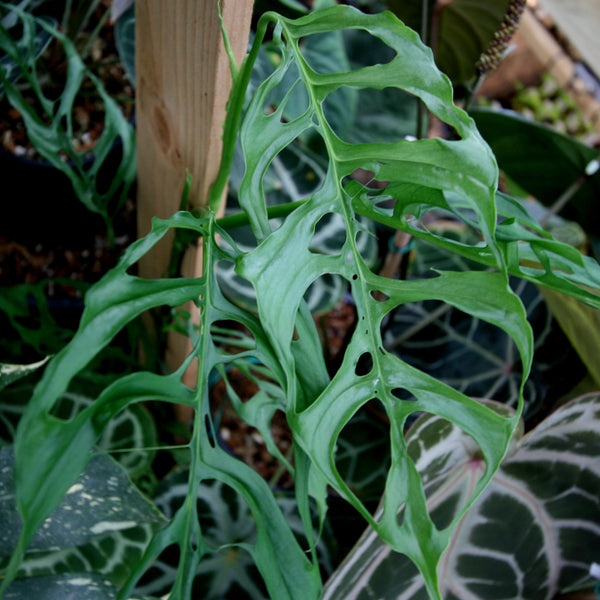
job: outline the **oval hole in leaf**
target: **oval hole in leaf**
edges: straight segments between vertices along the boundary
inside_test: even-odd
[[[330,273],[326,273],[312,282],[304,295],[304,299],[313,315],[323,315],[330,311],[342,298],[347,288],[347,281],[340,275]]]
[[[317,191],[321,187],[327,168],[327,159],[313,152],[300,142],[294,142],[282,149],[273,159],[270,164],[263,180],[263,185],[267,206],[271,207],[279,204],[298,201],[306,198]],[[272,218],[271,223],[272,230],[277,229],[282,219]],[[231,234],[237,242],[238,234]],[[247,232],[252,235],[249,227]]]
[[[175,577],[175,571],[180,559],[180,549],[178,544],[171,544],[164,549],[157,560],[153,562],[140,579],[137,585],[136,590],[140,593],[156,594],[158,596],[169,593]],[[165,513],[169,518],[175,511]]]
[[[237,543],[254,543],[256,536],[256,526],[251,513],[245,501],[233,488],[215,479],[209,479],[201,482],[197,492],[196,508],[204,542],[210,547],[216,550],[222,546]],[[262,592],[261,597],[266,597],[264,586],[249,554],[241,548],[231,547],[213,553],[212,567],[208,570],[203,569],[197,573],[193,585],[193,597],[207,597],[207,591],[219,585],[217,597],[230,597],[241,598],[250,597],[240,591],[244,580]],[[153,577],[144,578],[143,585],[138,588],[141,593],[159,597],[169,593],[174,582],[179,561],[179,546],[173,545],[165,550],[147,573]],[[189,472],[179,471],[164,479],[159,495],[155,496],[155,502],[167,517],[172,518],[175,513],[184,503],[188,489]]]
[[[309,248],[311,252],[316,254],[339,255],[342,250],[346,240],[346,231],[343,219],[339,214],[331,213],[325,213],[315,225],[313,237]]]
[[[388,87],[381,89],[366,88],[356,91],[345,86],[341,86],[328,95],[323,104],[324,114],[333,132],[345,142],[353,144],[366,143],[393,143],[404,139],[408,136],[416,136],[418,98],[398,88]]]
[[[385,302],[391,298],[386,294],[380,290],[371,290],[370,294],[372,298],[379,302]]]
[[[241,307],[252,312],[257,312],[256,296],[254,289],[251,283],[247,280],[239,276],[235,271],[235,265],[232,261],[226,260],[222,260],[217,263],[216,270],[216,276],[221,292],[228,300]]]
[[[355,370],[356,376],[363,376],[367,375],[372,371],[373,367],[373,358],[370,352],[364,352],[359,358],[356,364]]]
[[[336,444],[335,460],[337,470],[349,487],[372,513],[375,508],[379,498],[383,492],[391,457],[387,416],[380,401],[374,398],[363,405],[352,417],[342,430]]]
[[[224,320],[211,323],[210,328],[210,333],[213,340],[218,346],[220,350],[232,355],[251,350],[256,348],[256,341],[249,329],[235,321]]]
[[[411,392],[404,388],[393,388],[390,393],[397,399],[404,401],[415,401],[417,400]]]
[[[209,415],[205,415],[205,424],[206,432],[208,437],[208,441],[213,449],[216,446],[213,432],[212,425]]]
[[[309,97],[304,84],[300,78],[296,63],[291,63],[282,79],[268,94],[263,107],[263,111],[266,116],[271,115],[276,109],[281,109],[280,120],[281,123],[289,122],[303,115],[308,109],[310,105],[309,101]]]

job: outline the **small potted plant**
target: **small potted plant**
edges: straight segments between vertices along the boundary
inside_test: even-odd
[[[19,233],[38,242],[47,240],[51,235],[89,242],[91,230],[98,231],[98,224],[104,224],[110,239],[113,234],[112,218],[121,208],[135,176],[135,148],[132,121],[133,109],[133,87],[119,60],[115,47],[113,27],[109,24],[110,8],[98,0],[82,0],[72,3],[36,2],[32,0],[18,5],[0,3],[0,115],[3,170],[5,181],[3,233],[14,236]]]

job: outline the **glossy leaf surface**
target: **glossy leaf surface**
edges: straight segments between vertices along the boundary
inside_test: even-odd
[[[199,520],[198,489],[206,480],[218,481],[239,495],[241,510],[255,519],[256,538],[232,542],[226,547],[249,553],[270,597],[280,600],[315,600],[321,596],[322,585],[311,510],[315,506],[320,519],[325,517],[327,485],[352,506],[391,548],[408,556],[422,572],[431,598],[439,598],[437,565],[450,539],[451,531],[492,478],[507,449],[522,405],[522,390],[532,362],[533,343],[525,309],[509,285],[508,270],[519,270],[518,237],[525,234],[527,246],[548,269],[542,273],[526,271],[527,276],[586,296],[578,284],[597,284],[587,263],[529,226],[528,215],[502,198],[502,213],[517,212],[499,224],[496,204],[497,170],[494,158],[469,117],[453,105],[450,81],[435,68],[431,51],[389,12],[369,16],[347,6],[336,6],[293,21],[268,13],[261,18],[250,54],[235,77],[225,125],[222,169],[208,199],[211,209],[218,206],[230,168],[238,132],[245,166],[238,193],[242,217],[249,223],[254,241],[242,249],[210,210],[198,217],[182,212],[164,221],[156,220],[150,234],[130,247],[119,264],[88,292],[80,327],[69,345],[50,361],[21,421],[16,438],[16,499],[24,526],[4,582],[14,578],[25,547],[80,474],[99,435],[125,406],[147,400],[184,404],[194,409],[185,500],[154,538],[119,595],[125,599],[167,549],[180,556],[171,589],[170,600],[188,600],[194,591],[196,572],[215,550]],[[440,300],[505,332],[513,340],[523,368],[517,413],[498,413],[385,351],[380,333],[383,321],[396,306],[427,300]],[[211,374],[248,358],[261,365],[275,391],[258,394],[239,409],[246,420],[262,425],[267,444],[274,444],[265,425],[277,409],[285,413],[295,444],[290,468],[306,542],[299,541],[267,482],[258,473],[219,446],[209,399]],[[193,351],[175,372],[165,375],[137,371],[112,383],[70,421],[51,414],[72,379],[131,320],[153,307],[177,307],[193,299],[201,324],[184,323]],[[419,470],[404,441],[404,425],[414,412],[432,413],[451,422],[478,446],[484,470],[449,519],[440,524],[432,520]],[[455,139],[402,140],[352,144],[339,138],[325,109],[329,97],[342,87],[358,90],[394,87],[419,99],[455,132]],[[342,431],[357,412],[376,398],[389,421],[390,462],[381,514],[376,519],[340,474],[334,452]],[[388,280],[374,273],[358,240],[366,232],[361,217],[405,230],[485,265],[491,270],[436,271],[431,278],[412,281]],[[338,371],[331,376],[327,372],[318,333],[304,298],[312,283],[333,273],[347,283],[356,307],[358,323]],[[265,189],[268,174],[287,149],[304,139],[319,140],[326,155],[323,177],[277,226],[270,221]],[[363,30],[391,49],[390,61],[347,71],[322,72],[303,55],[301,39],[348,29]],[[203,239],[203,274],[200,278],[142,279],[134,275],[136,262],[172,229],[185,230]],[[433,207],[447,209],[481,235],[471,246],[429,232],[418,220]],[[227,299],[216,275],[220,265],[229,263],[255,290],[257,316]],[[250,85],[253,64],[265,33],[270,31],[281,58],[268,78]],[[331,253],[314,252],[312,244],[324,219],[335,218],[345,233]],[[235,353],[220,345],[224,321],[246,331],[245,346]],[[306,105],[290,119],[284,111],[298,89],[304,94]],[[192,363],[198,367],[195,386],[183,385],[182,375]],[[353,178],[358,168],[373,174],[366,185]],[[402,505],[406,513],[401,523],[396,516]],[[379,206],[395,198],[394,208]],[[405,401],[404,390],[416,399]]]
[[[585,177],[586,167],[592,161],[598,159],[598,151],[573,138],[558,132],[549,127],[530,120],[512,111],[498,111],[481,107],[470,111],[481,133],[493,150],[501,169],[518,184],[545,205],[550,206],[580,177],[584,176],[583,184],[560,214],[567,219],[579,222],[587,231],[596,235],[600,234],[600,228],[597,224],[597,199],[600,192],[600,171]]]
[[[141,495],[127,479],[122,469],[112,460],[105,455],[99,454],[93,458],[57,508],[46,520],[29,544],[25,558],[20,567],[20,576],[53,575],[77,571],[85,579],[86,575],[100,574],[114,584],[122,584],[130,573],[132,564],[139,560],[152,536],[164,523],[164,518],[152,503]],[[19,532],[21,528],[20,518],[16,510],[12,472],[14,453],[11,447],[5,447],[0,452],[0,484],[2,503],[0,514],[2,541],[0,554],[4,565],[18,541]]]
[[[442,595],[446,600],[484,600],[490,598],[552,599],[562,590],[589,582],[589,568],[600,550],[600,439],[598,423],[600,416],[600,398],[597,393],[581,397],[562,407],[525,436],[519,432],[494,479],[460,523],[454,537],[439,566]],[[469,438],[448,422],[436,417],[426,416],[416,422],[407,435],[407,447],[426,483],[428,502],[437,523],[444,523],[452,519],[461,500],[470,490],[483,470],[477,449]],[[423,579],[407,560],[384,546],[371,531],[367,531],[344,563],[332,577],[323,596],[324,600],[377,598],[400,600],[427,599]]]

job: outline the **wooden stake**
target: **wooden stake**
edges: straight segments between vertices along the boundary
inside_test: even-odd
[[[140,236],[150,231],[152,216],[168,217],[179,209],[187,171],[192,175],[189,208],[204,206],[209,188],[217,175],[222,147],[221,137],[226,105],[231,86],[230,66],[222,37],[217,0],[178,0],[172,3],[161,0],[137,0],[135,4],[136,16],[136,117],[138,152],[138,190],[137,194],[138,232]],[[221,7],[224,24],[238,64],[247,51],[253,4],[253,0],[221,0]],[[150,278],[165,276],[169,262],[172,242],[172,237],[155,248],[139,265],[139,275]],[[181,335],[170,340],[167,361],[175,369],[190,351],[189,340]],[[201,272],[201,255],[195,248],[184,259],[183,276],[198,276]],[[188,384],[195,385],[195,374],[191,372],[185,375]]]

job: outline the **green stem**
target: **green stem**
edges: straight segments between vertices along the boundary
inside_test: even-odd
[[[217,219],[217,223],[218,227],[224,230],[229,230],[249,224],[249,216],[244,212],[238,213]],[[306,199],[268,207],[267,212],[268,219],[271,219],[285,217],[307,201]]]
[[[89,54],[92,46],[94,42],[99,36],[101,30],[104,26],[110,16],[110,11],[106,10],[102,16],[94,29],[90,35],[80,55],[83,61],[85,60]]]
[[[239,71],[234,74],[232,87],[228,102],[223,134],[223,146],[220,167],[216,178],[209,191],[207,204],[210,210],[216,214],[221,204],[227,184],[234,155],[235,144],[239,128],[247,89],[254,64],[267,29],[268,22],[264,14],[258,24],[255,38],[252,47],[243,61]]]

